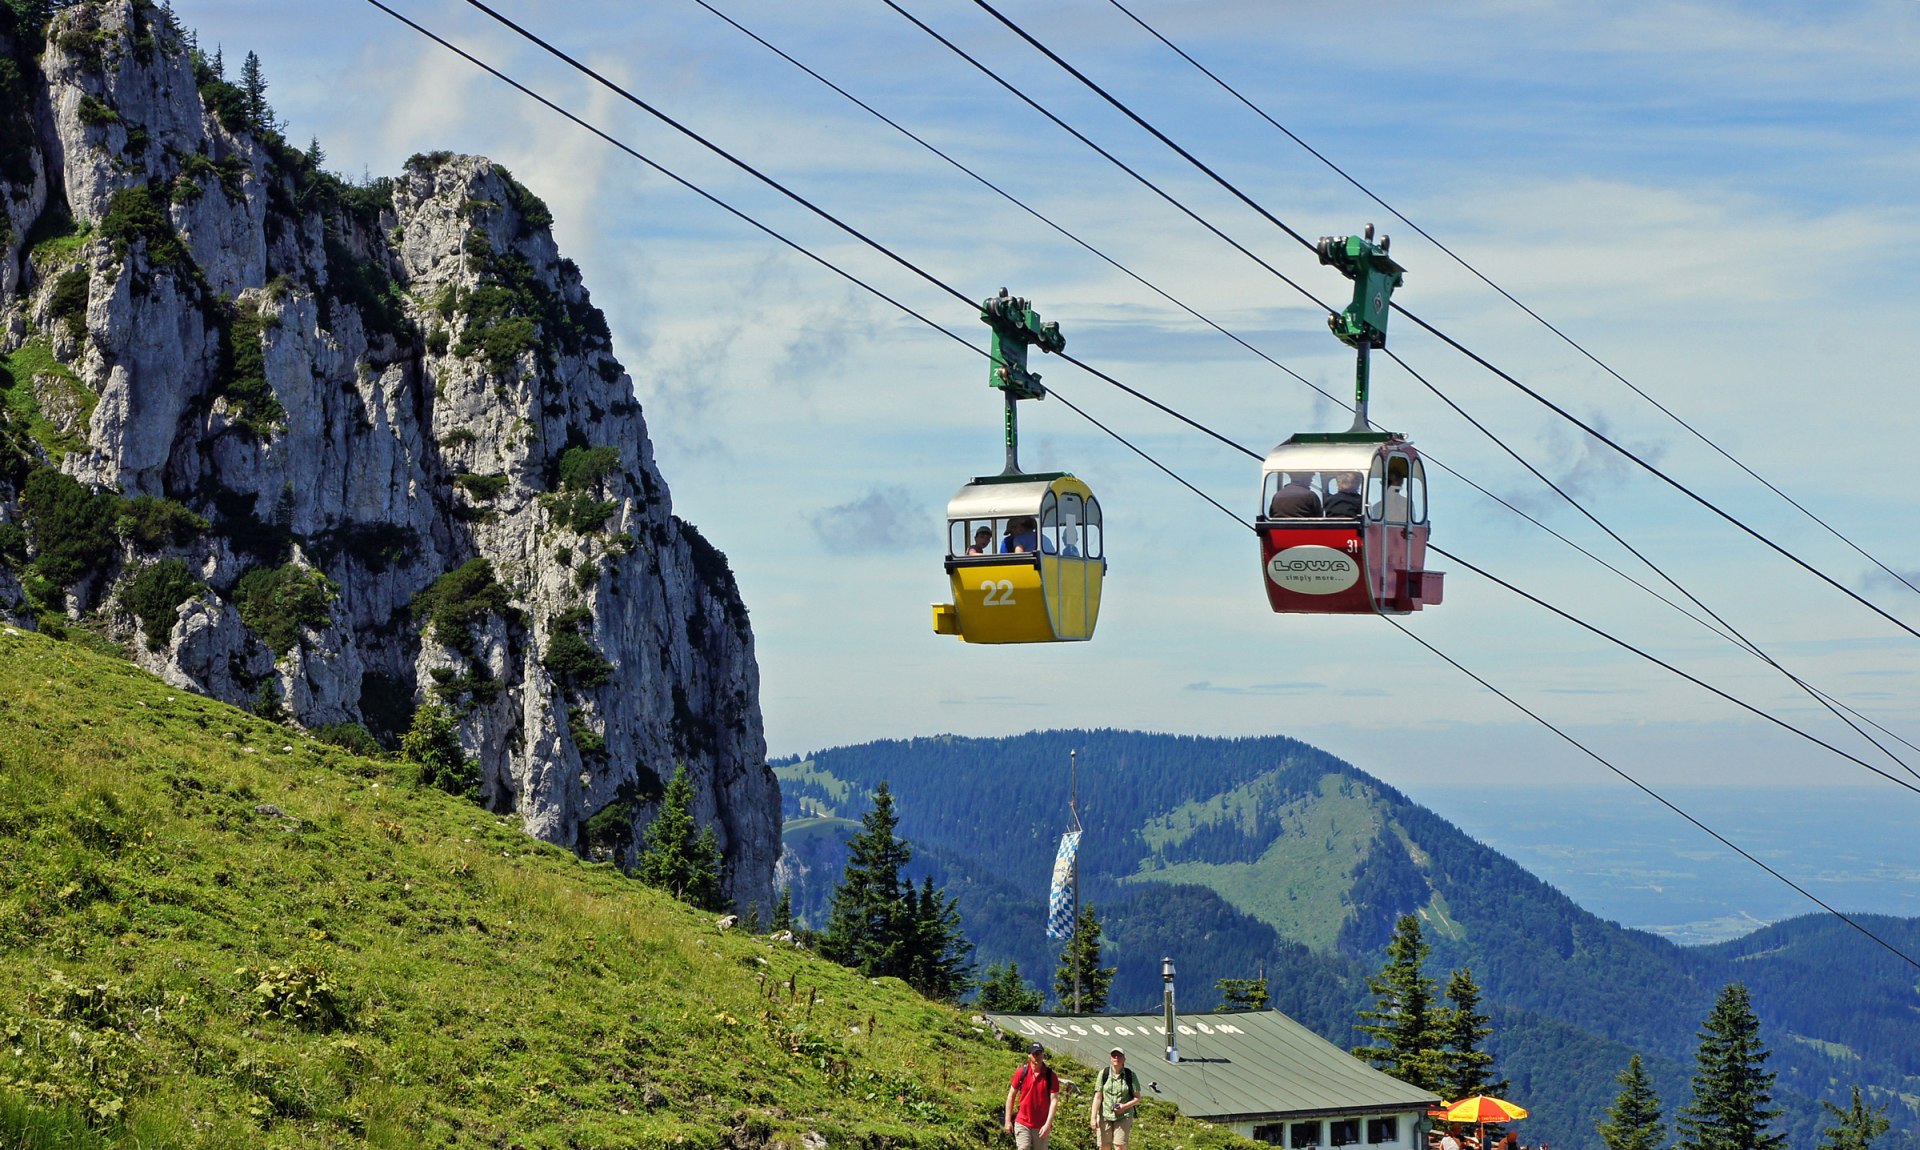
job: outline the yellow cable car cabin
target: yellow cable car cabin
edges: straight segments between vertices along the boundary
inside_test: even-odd
[[[935,633],[956,636],[970,643],[1031,643],[1087,640],[1095,630],[1105,569],[1101,509],[1089,486],[1069,474],[1016,474],[978,478],[960,489],[948,504],[948,551],[944,566],[951,579],[953,603],[932,606]]]

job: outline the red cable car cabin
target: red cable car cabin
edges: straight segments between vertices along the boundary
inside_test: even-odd
[[[1418,453],[1404,438],[1376,433],[1303,433],[1274,448],[1264,462],[1260,514],[1256,522],[1261,548],[1264,585],[1273,611],[1285,613],[1404,614],[1441,602],[1443,573],[1424,570],[1429,529],[1424,469]]]

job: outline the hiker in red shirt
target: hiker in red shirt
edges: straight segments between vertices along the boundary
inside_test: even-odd
[[[1035,1041],[1028,1047],[1028,1061],[1014,1072],[1005,1104],[1004,1129],[1013,1134],[1016,1150],[1047,1150],[1060,1088],[1058,1076],[1044,1062],[1044,1047]]]

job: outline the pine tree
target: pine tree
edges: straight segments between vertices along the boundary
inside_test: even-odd
[[[244,59],[240,85],[245,97],[245,109],[248,123],[258,132],[273,128],[272,115],[264,97],[268,84],[264,77],[262,65],[257,53],[249,50]]]
[[[304,155],[307,162],[316,173],[320,170],[326,159],[326,155],[317,137],[313,135],[310,139],[310,144]]]
[[[980,984],[976,1004],[980,1010],[1004,1013],[1038,1013],[1044,1009],[1045,999],[1042,992],[1025,981],[1020,974],[1016,963],[1010,960],[1004,967],[996,963],[987,965],[985,978]]]
[[[793,930],[792,899],[790,884],[781,887],[774,911],[770,929],[774,933]]]
[[[1360,1011],[1356,1029],[1374,1040],[1376,1045],[1354,1048],[1352,1053],[1392,1076],[1417,1087],[1439,1091],[1433,1024],[1434,981],[1422,974],[1422,965],[1429,951],[1416,916],[1408,913],[1397,920],[1394,935],[1386,950],[1387,959],[1379,974],[1368,978],[1368,985],[1376,1000],[1374,1009]]]
[[[1100,967],[1102,926],[1091,904],[1082,905],[1074,930],[1062,950],[1054,978],[1054,993],[1063,1010],[1074,1010],[1076,955],[1078,955],[1079,1013],[1098,1013],[1105,1008],[1116,967]]]
[[[928,998],[949,1002],[958,1001],[973,985],[971,947],[962,933],[957,902],[934,888],[931,876],[926,876],[916,897],[910,883],[905,884],[907,901],[911,907],[912,928],[906,945],[907,969],[903,977],[913,987]]]
[[[694,790],[684,764],[679,764],[667,785],[659,812],[648,826],[636,873],[641,882],[666,890],[679,900],[704,910],[720,910],[725,905],[722,893],[723,858],[712,826],[697,830],[693,810]]]
[[[1863,1101],[1860,1088],[1852,1087],[1851,1104],[1846,1110],[1822,1099],[1822,1107],[1838,1120],[1838,1124],[1826,1129],[1819,1150],[1870,1150],[1871,1141],[1891,1128],[1891,1122],[1885,1115],[1885,1108],[1869,1108]]]
[[[1217,1012],[1238,1009],[1263,1010],[1270,999],[1268,980],[1263,976],[1255,979],[1236,979],[1224,978],[1217,980],[1216,985],[1222,996],[1222,1003],[1215,1008]]]
[[[1759,1038],[1759,1022],[1744,984],[1732,983],[1724,988],[1700,1031],[1690,1103],[1678,1113],[1679,1150],[1771,1150],[1785,1145],[1785,1133],[1767,1134],[1767,1125],[1781,1112],[1769,1106],[1775,1074],[1763,1068],[1769,1052]]]
[[[1608,1112],[1606,1121],[1595,1126],[1608,1150],[1658,1150],[1666,1143],[1659,1102],[1639,1055],[1634,1054],[1627,1067],[1617,1077],[1621,1090]]]
[[[864,817],[862,830],[850,838],[848,863],[831,897],[827,926],[818,941],[819,951],[825,957],[873,977],[903,974],[906,956],[901,946],[911,929],[911,911],[901,897],[902,870],[911,858],[911,847],[893,834],[898,822],[888,784],[883,780],[875,790],[873,806]]]
[[[1469,967],[1452,971],[1446,991],[1448,1006],[1434,1013],[1431,1028],[1440,1078],[1434,1089],[1448,1099],[1460,1099],[1479,1094],[1503,1095],[1509,1088],[1508,1081],[1491,1079],[1494,1057],[1480,1046],[1492,1033],[1489,1017],[1478,1012],[1480,992]]]

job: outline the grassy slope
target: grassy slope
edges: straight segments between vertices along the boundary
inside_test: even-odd
[[[205,699],[172,690],[126,664],[33,635],[0,628],[0,1145],[281,1146],[511,1146],[798,1145],[801,1133],[818,1130],[832,1146],[978,1146],[993,1129],[1015,1055],[971,1026],[964,1013],[925,1002],[893,980],[877,984],[783,944],[734,932],[611,871],[525,837],[514,825],[453,797],[406,786],[400,765],[349,756]],[[1142,1117],[1152,1147],[1251,1145],[1157,1107]],[[102,1134],[71,1144],[55,1135],[60,1114],[90,1115]],[[1070,1122],[1056,1145],[1084,1145],[1087,1131]]]

